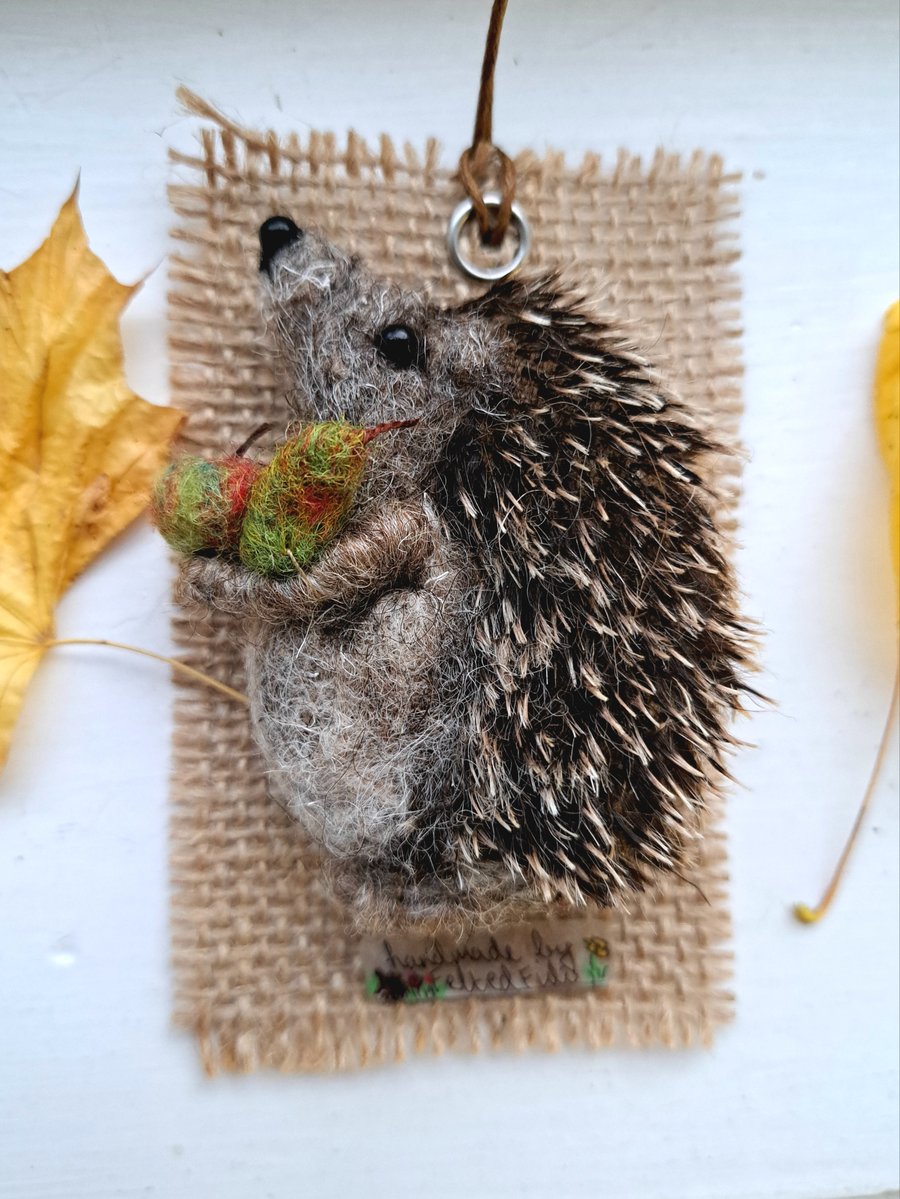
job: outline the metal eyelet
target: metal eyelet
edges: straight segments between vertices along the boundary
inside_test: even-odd
[[[473,279],[486,282],[498,282],[508,277],[519,268],[529,252],[531,241],[531,234],[528,222],[519,206],[513,202],[511,210],[511,225],[518,238],[518,247],[509,262],[490,267],[477,265],[465,257],[460,248],[461,234],[474,212],[472,201],[468,197],[458,204],[451,215],[448,226],[447,239],[448,250],[451,261],[459,270]],[[483,199],[487,207],[495,211],[499,209],[502,196],[496,192],[485,192]]]

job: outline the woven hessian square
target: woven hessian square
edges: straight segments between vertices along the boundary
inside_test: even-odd
[[[666,878],[658,893],[635,899],[628,912],[603,916],[614,969],[604,989],[388,1006],[364,995],[360,939],[346,933],[340,910],[323,885],[315,851],[266,791],[265,773],[250,738],[246,709],[203,686],[178,677],[171,792],[172,925],[176,1023],[197,1036],[206,1070],[334,1070],[395,1061],[410,1053],[622,1044],[682,1046],[707,1041],[731,1013],[726,856],[719,809],[709,811],[702,845],[679,877]],[[432,141],[421,154],[383,138],[375,151],[351,133],[344,144],[328,133],[303,139],[242,131],[194,98],[193,110],[207,118],[197,154],[172,153],[178,182],[171,187],[177,245],[171,263],[170,332],[173,402],[189,414],[184,447],[206,455],[231,451],[263,422],[287,420],[256,306],[257,227],[270,214],[284,212],[364,256],[375,272],[448,301],[468,292],[447,261],[445,223],[461,192]],[[532,269],[574,265],[600,309],[632,320],[635,338],[682,400],[708,418],[719,441],[735,446],[740,413],[735,175],[725,175],[719,158],[698,153],[686,161],[660,153],[647,165],[624,151],[609,165],[590,155],[574,169],[556,152],[540,158],[526,151],[516,159],[519,201],[533,225]],[[175,613],[174,640],[186,663],[242,688],[239,627],[222,615],[200,621]],[[739,478],[732,458],[713,481],[720,499],[720,522],[731,535]]]

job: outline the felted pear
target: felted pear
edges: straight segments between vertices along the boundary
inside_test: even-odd
[[[237,548],[251,487],[264,468],[249,458],[232,456],[218,460],[209,460],[197,457],[184,457],[168,465],[157,479],[151,499],[151,519],[172,549],[185,555],[233,552]]]
[[[363,475],[369,443],[382,432],[416,423],[412,421],[395,421],[364,429],[339,420],[304,425],[297,436],[279,446],[267,467],[237,455],[211,461],[190,456],[171,464],[158,479],[151,503],[151,519],[172,548],[183,554],[222,554],[236,556],[248,569],[265,576],[288,576],[305,568],[344,525]]]

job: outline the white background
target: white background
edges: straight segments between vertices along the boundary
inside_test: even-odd
[[[166,912],[166,778],[172,692],[165,668],[102,650],[57,649],[34,680],[0,793],[0,1194],[16,1197],[434,1196],[826,1197],[877,1194],[898,1185],[898,761],[893,751],[842,894],[824,925],[801,929],[789,916],[792,900],[816,900],[852,819],[882,727],[897,654],[884,481],[870,423],[870,384],[881,315],[898,290],[898,16],[892,0],[748,3],[511,0],[498,75],[495,133],[507,150],[554,144],[569,152],[713,148],[743,172],[747,467],[740,566],[749,611],[768,627],[763,685],[779,706],[755,719],[730,814],[739,1014],[711,1052],[618,1052],[424,1061],[352,1076],[203,1078],[191,1038],[170,1031]],[[210,0],[0,0],[0,264],[9,269],[39,243],[80,168],[82,209],[93,246],[126,281],[152,270],[167,254],[167,145],[190,146],[195,123],[178,112],[173,90],[182,81],[247,123],[439,139],[455,157],[469,133],[489,2]],[[129,532],[72,590],[60,608],[59,635],[111,637],[168,649],[168,564],[162,544],[143,524]],[[167,399],[163,269],[157,270],[123,319],[129,380],[145,397]]]

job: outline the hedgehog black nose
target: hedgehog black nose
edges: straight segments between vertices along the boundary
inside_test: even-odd
[[[283,216],[275,216],[268,218],[260,227],[259,232],[260,250],[260,270],[268,270],[273,258],[281,249],[302,237],[302,232],[290,218]]]

